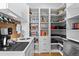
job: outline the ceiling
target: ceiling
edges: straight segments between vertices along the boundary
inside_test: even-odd
[[[9,18],[13,19],[17,19],[15,20],[19,21],[21,20],[21,17],[20,17],[10,10],[8,9],[0,9],[0,12],[5,13],[3,14],[9,15]]]
[[[23,16],[24,14],[21,13],[24,12],[24,9],[26,10],[27,8],[26,7],[28,4],[29,8],[52,8],[52,9],[57,9],[62,7],[65,7],[65,4],[64,3],[26,3],[26,4],[21,4],[23,8],[21,8],[21,6],[20,7],[18,7],[20,5],[16,6],[16,8],[14,7],[14,9],[17,9],[15,10],[16,12],[13,11],[8,9],[2,9],[2,10],[0,9],[0,12],[6,13],[4,13],[14,17],[14,18],[17,18],[18,22],[20,20],[20,21],[27,21],[26,17],[28,17],[28,16],[25,16],[25,18],[21,18],[24,17],[24,16]],[[17,11],[19,14],[16,13]],[[18,15],[21,14],[21,16]],[[13,7],[11,8],[12,9]],[[23,8],[25,8],[23,9]],[[12,5],[13,5],[13,4]],[[14,4],[15,5],[15,4]],[[24,7],[23,6],[24,6]],[[18,8],[17,8],[18,7]]]
[[[63,7],[65,7],[65,3],[28,3],[29,7],[32,8],[48,8],[57,9]]]

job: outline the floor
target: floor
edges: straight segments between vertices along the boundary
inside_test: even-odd
[[[79,56],[79,42],[73,41],[69,39],[70,40],[65,40],[63,44],[64,46],[63,52],[65,56]]]
[[[34,56],[63,56],[59,53],[44,53],[38,54],[40,53],[35,53]]]

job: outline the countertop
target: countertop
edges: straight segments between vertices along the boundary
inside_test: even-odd
[[[11,47],[8,47],[6,50],[0,49],[0,56],[9,56],[7,55],[11,56],[13,55],[16,56],[20,55],[19,56],[24,54],[22,53],[25,53],[28,49],[31,44],[32,41],[33,43],[33,37],[28,38],[30,39],[25,38],[24,40],[24,37],[21,41],[20,39],[16,41],[17,43]]]
[[[0,48],[0,51],[24,51],[25,48],[27,48],[33,39],[34,38],[29,37],[31,38],[25,38],[17,40],[16,43],[11,46],[7,47],[6,46],[6,50],[5,48]]]

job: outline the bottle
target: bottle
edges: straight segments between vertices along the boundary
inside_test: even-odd
[[[32,13],[31,8],[29,14],[32,15]]]
[[[1,15],[0,18],[0,22],[3,22],[3,19]]]

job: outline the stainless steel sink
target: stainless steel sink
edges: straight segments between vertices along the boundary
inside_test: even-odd
[[[22,51],[26,48],[29,43],[30,42],[17,42],[16,44],[8,47],[5,48],[7,49],[0,48],[0,51]]]

